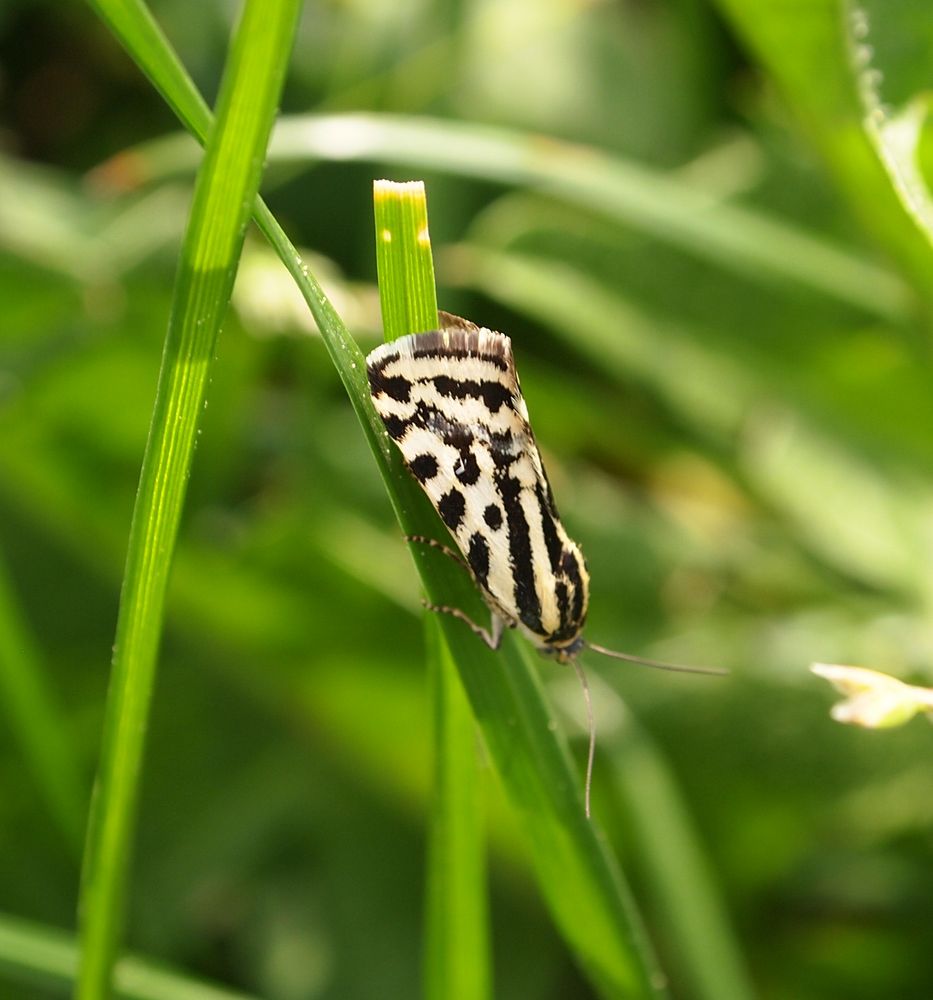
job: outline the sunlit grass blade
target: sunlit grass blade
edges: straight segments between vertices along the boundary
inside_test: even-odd
[[[103,737],[102,756],[92,806],[82,873],[79,919],[82,953],[75,995],[82,1000],[102,1000],[109,995],[113,963],[119,945],[146,727],[162,626],[164,598],[209,372],[219,330],[230,296],[249,211],[260,181],[265,149],[280,94],[299,9],[298,0],[247,0],[234,36],[218,99],[218,119],[197,182],[181,257],[151,425],[130,532]]]
[[[485,876],[485,854],[476,769],[476,735],[471,713],[439,622],[429,613],[425,624],[427,663],[431,687],[435,761],[427,867],[425,947],[425,996],[431,1000],[444,1000],[451,995],[466,1000],[482,1000],[489,995],[491,966]],[[385,339],[389,341],[409,333],[438,328],[437,305],[424,185],[419,182],[397,183],[378,180],[374,186],[374,212],[378,278]]]
[[[452,654],[463,671],[461,677],[489,747],[528,837],[540,885],[559,927],[590,979],[606,997],[644,997],[664,993],[639,919],[615,865],[584,815],[579,775],[575,773],[564,739],[552,730],[552,718],[527,655],[512,637],[506,637],[501,653],[494,655],[456,622],[443,621],[442,628]],[[309,305],[375,457],[402,529],[407,534],[429,534],[437,524],[435,512],[404,468],[381,423],[369,397],[363,357],[321,289],[263,203],[257,199],[253,216],[295,279]],[[478,616],[485,610],[471,583],[451,561],[415,547],[413,554],[430,601],[448,601]],[[128,27],[121,36],[133,55]],[[157,64],[149,61],[146,72],[158,72]]]
[[[420,182],[406,182],[376,181],[374,185],[374,213],[378,278],[384,337],[388,341],[410,333],[436,329],[438,321],[433,262],[428,227],[424,184]]]
[[[78,962],[78,949],[73,937],[59,930],[0,914],[0,968],[8,979],[31,983],[43,982],[63,995],[75,978]],[[245,994],[178,974],[140,957],[127,956],[117,961],[114,972],[114,995],[121,1000],[255,1000]]]
[[[38,648],[14,596],[4,563],[0,559],[0,700],[8,728],[19,744],[23,757],[50,812],[77,859],[79,854],[85,818],[86,792],[78,772],[74,750],[67,737],[63,719],[54,702],[43,669]]]

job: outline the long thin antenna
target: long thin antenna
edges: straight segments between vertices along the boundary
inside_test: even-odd
[[[585,816],[590,820],[590,798],[592,777],[595,753],[595,722],[589,686],[585,673],[576,659],[571,659],[572,663],[583,690],[587,719],[589,739],[589,743],[585,785]]]
[[[675,672],[714,675],[727,675],[728,671],[720,668],[702,667],[696,667],[645,658],[612,650],[591,642],[586,642],[585,647],[605,656],[638,664],[657,669]]]

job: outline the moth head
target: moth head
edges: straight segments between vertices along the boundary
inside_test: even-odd
[[[587,644],[579,632],[570,639],[555,643],[547,642],[538,647],[540,654],[554,659],[560,663],[569,663],[575,660],[578,655]]]

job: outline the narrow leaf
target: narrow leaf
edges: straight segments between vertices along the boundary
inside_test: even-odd
[[[76,995],[81,1000],[101,1000],[109,995],[114,961],[119,946],[147,720],[162,626],[164,598],[209,372],[219,330],[230,296],[249,211],[260,180],[265,149],[277,105],[299,9],[298,0],[247,0],[231,49],[220,92],[218,118],[197,183],[183,247],[149,435],[130,532],[103,738],[102,757],[93,800],[81,881],[79,920],[82,952]]]
[[[483,830],[479,815],[475,730],[469,707],[438,619],[428,614],[425,625],[428,671],[433,694],[435,773],[430,822],[425,939],[425,996],[432,1000],[454,996],[467,1000],[482,1000],[489,995],[490,966]],[[385,338],[388,342],[406,334],[437,328],[438,321],[433,263],[428,229],[425,190],[422,182],[397,183],[378,180],[374,186],[374,212],[378,278]]]

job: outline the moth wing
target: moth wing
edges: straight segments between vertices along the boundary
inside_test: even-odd
[[[440,330],[406,336],[376,348],[366,359],[373,404],[411,471],[448,527],[494,611],[513,623],[520,622],[543,648],[561,648],[578,636],[587,611],[588,579],[582,554],[563,529],[529,421],[508,337],[442,312]]]
[[[503,471],[520,458],[538,454],[515,369],[509,337],[441,312],[441,330],[403,337],[376,348],[367,358],[367,369],[374,405],[409,468],[435,507],[498,613],[511,620],[519,619],[509,540],[508,513],[497,485]]]

